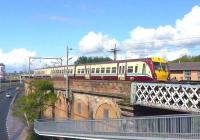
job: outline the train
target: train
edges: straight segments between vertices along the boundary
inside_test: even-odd
[[[88,64],[72,65],[68,65],[68,67],[64,66],[51,67],[40,69],[38,69],[34,70],[34,75],[42,75],[49,76],[53,77],[68,76],[68,78],[79,79],[103,80],[116,80],[137,81],[165,81],[169,80],[170,76],[169,67],[167,62],[165,59],[157,57],[153,57],[151,58],[132,59],[122,60],[112,61],[97,63]]]

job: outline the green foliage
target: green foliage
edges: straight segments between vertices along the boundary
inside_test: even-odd
[[[177,59],[172,61],[172,62],[176,63],[181,62],[200,62],[200,55],[196,56],[189,56],[185,55]]]
[[[13,107],[13,114],[16,116],[25,118],[28,122],[32,124],[35,118],[36,119],[41,118],[42,112],[44,111],[50,106],[54,108],[54,105],[57,99],[56,93],[55,95],[53,85],[50,81],[46,80],[34,80],[30,83],[34,90],[29,94],[28,95],[19,97],[16,101]],[[24,115],[25,113],[25,117]]]
[[[35,92],[43,92],[48,91],[53,92],[54,88],[52,83],[50,81],[42,79],[35,79],[37,80],[33,80],[30,84],[33,88],[34,87]]]
[[[80,57],[76,60],[74,64],[76,65],[81,64],[92,63],[101,62],[105,62],[113,60],[112,59],[108,57],[96,57],[98,56],[94,57],[80,56],[82,57]]]

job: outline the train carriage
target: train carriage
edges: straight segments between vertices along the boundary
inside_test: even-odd
[[[153,57],[154,58],[133,59],[128,60],[124,60],[105,62],[91,64],[71,65],[68,66],[68,74],[69,78],[81,79],[102,80],[118,80],[139,81],[167,81],[169,78],[169,73],[167,61],[161,58]],[[36,73],[41,73],[53,76],[62,76],[66,75],[67,71],[67,67],[61,66],[63,67],[58,67],[42,69],[33,71]]]

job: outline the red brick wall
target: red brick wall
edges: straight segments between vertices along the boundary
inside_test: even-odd
[[[109,112],[109,117],[112,118],[118,118],[121,116],[120,113],[121,111],[117,104],[117,100],[114,100],[120,97],[130,97],[131,86],[131,82],[129,81],[116,81],[94,80],[84,80],[70,79],[70,89],[72,90],[74,97],[74,101],[72,105],[72,119],[102,119],[103,117],[103,110],[108,108]],[[55,116],[57,119],[62,118],[67,118],[66,113],[67,115],[67,105],[63,98],[64,97],[60,98],[56,103],[56,107],[59,107],[59,110],[55,109]],[[55,79],[51,79],[54,85],[54,88],[58,91],[60,91],[65,92],[67,85],[65,78],[53,78]],[[77,109],[78,107],[78,103],[81,104],[81,113],[79,113]],[[50,116],[50,114],[47,114],[52,110],[47,110],[45,113]],[[93,113],[91,114],[89,110],[90,107]]]
[[[70,79],[70,90],[71,88],[73,92],[74,91],[89,92],[93,94],[100,94],[112,96],[128,96],[129,98],[130,94],[131,86],[131,82],[129,81],[114,81],[96,80],[82,80]],[[64,78],[56,78],[52,79],[52,80],[54,84],[54,87],[58,89],[65,89],[67,84]]]

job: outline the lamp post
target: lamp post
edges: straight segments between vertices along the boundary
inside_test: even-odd
[[[66,74],[66,85],[67,83],[66,87],[67,85],[66,90],[66,94],[68,98],[68,115],[67,113],[69,119],[71,116],[71,107],[70,109],[71,105],[71,97],[69,87],[69,76],[68,78],[69,74],[68,66],[69,56],[69,50],[73,50],[67,46],[66,49],[66,55],[67,59],[66,57],[67,62],[66,67],[66,72],[65,70]]]

